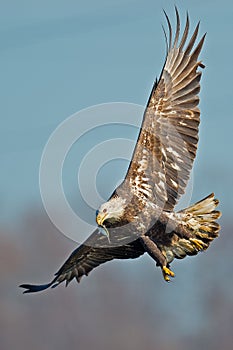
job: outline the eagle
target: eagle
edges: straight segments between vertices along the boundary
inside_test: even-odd
[[[188,12],[184,29],[181,34],[179,12],[175,6],[176,22],[175,35],[168,16],[164,10],[168,31],[163,29],[166,41],[166,59],[159,79],[155,81],[147,104],[144,113],[136,145],[124,180],[114,191],[108,200],[100,206],[96,213],[96,219],[97,227],[86,241],[73,251],[50,283],[42,285],[21,284],[25,293],[32,293],[55,287],[64,281],[68,285],[74,278],[79,282],[84,275],[88,275],[94,268],[108,261],[115,259],[135,259],[147,252],[161,270],[164,280],[168,282],[176,275],[170,268],[171,262],[175,259],[182,259],[206,250],[210,244],[218,235],[220,227],[216,220],[222,215],[216,208],[219,202],[215,197],[213,193],[195,204],[179,211],[175,211],[174,207],[185,190],[197,151],[200,116],[199,103],[200,81],[204,64],[198,59],[202,49],[206,34],[196,43],[199,29],[199,21],[190,39],[188,39],[190,22]]]

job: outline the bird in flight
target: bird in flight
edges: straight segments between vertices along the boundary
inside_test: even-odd
[[[55,275],[54,279],[50,283],[42,285],[36,285],[24,284],[20,286],[25,289],[24,293],[32,293],[55,287],[63,281],[67,284],[75,278],[79,283],[83,275],[88,275],[94,268],[108,261],[115,259],[135,259],[147,252],[161,269],[165,282],[176,276],[169,266],[175,258],[182,259],[188,255],[195,255],[199,252],[207,249],[212,241],[218,236],[220,227],[216,220],[222,215],[216,208],[219,202],[215,198],[213,193],[190,207],[177,212],[173,209],[184,192],[187,184],[196,154],[198,139],[198,131],[200,119],[199,100],[201,69],[205,67],[198,58],[203,46],[205,35],[196,43],[199,27],[199,22],[188,41],[189,27],[189,17],[187,13],[184,31],[180,33],[180,17],[176,7],[176,28],[174,36],[170,20],[165,12],[168,29],[168,36],[164,30],[166,39],[167,51],[165,62],[159,79],[155,81],[145,110],[139,134],[129,167],[124,180],[115,190],[107,202],[103,203],[97,211],[96,216],[97,228],[85,242],[75,249],[67,260]]]

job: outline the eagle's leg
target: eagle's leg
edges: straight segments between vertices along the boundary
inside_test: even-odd
[[[157,265],[158,265],[161,267],[164,279],[168,282],[169,280],[170,282],[170,277],[174,277],[175,275],[169,268],[166,257],[157,246],[148,236],[142,235],[141,237],[140,235],[140,240],[144,248],[149,255],[156,261]]]

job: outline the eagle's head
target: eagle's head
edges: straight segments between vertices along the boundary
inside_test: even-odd
[[[96,221],[99,226],[103,227],[109,239],[109,233],[107,229],[105,224],[108,223],[110,224],[113,223],[120,221],[123,217],[125,210],[126,204],[126,200],[118,196],[113,196],[110,200],[102,204],[96,213]]]

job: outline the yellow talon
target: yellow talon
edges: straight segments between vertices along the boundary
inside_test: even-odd
[[[175,275],[174,272],[170,270],[170,269],[165,266],[163,266],[163,269],[162,267],[164,274],[171,276],[172,277],[176,276]]]
[[[170,281],[170,279],[168,275],[163,274],[164,278],[165,281],[168,282]]]
[[[170,269],[165,266],[163,266],[162,269],[164,280],[168,282],[170,281],[170,277],[174,277],[175,276],[174,272],[170,270]]]

